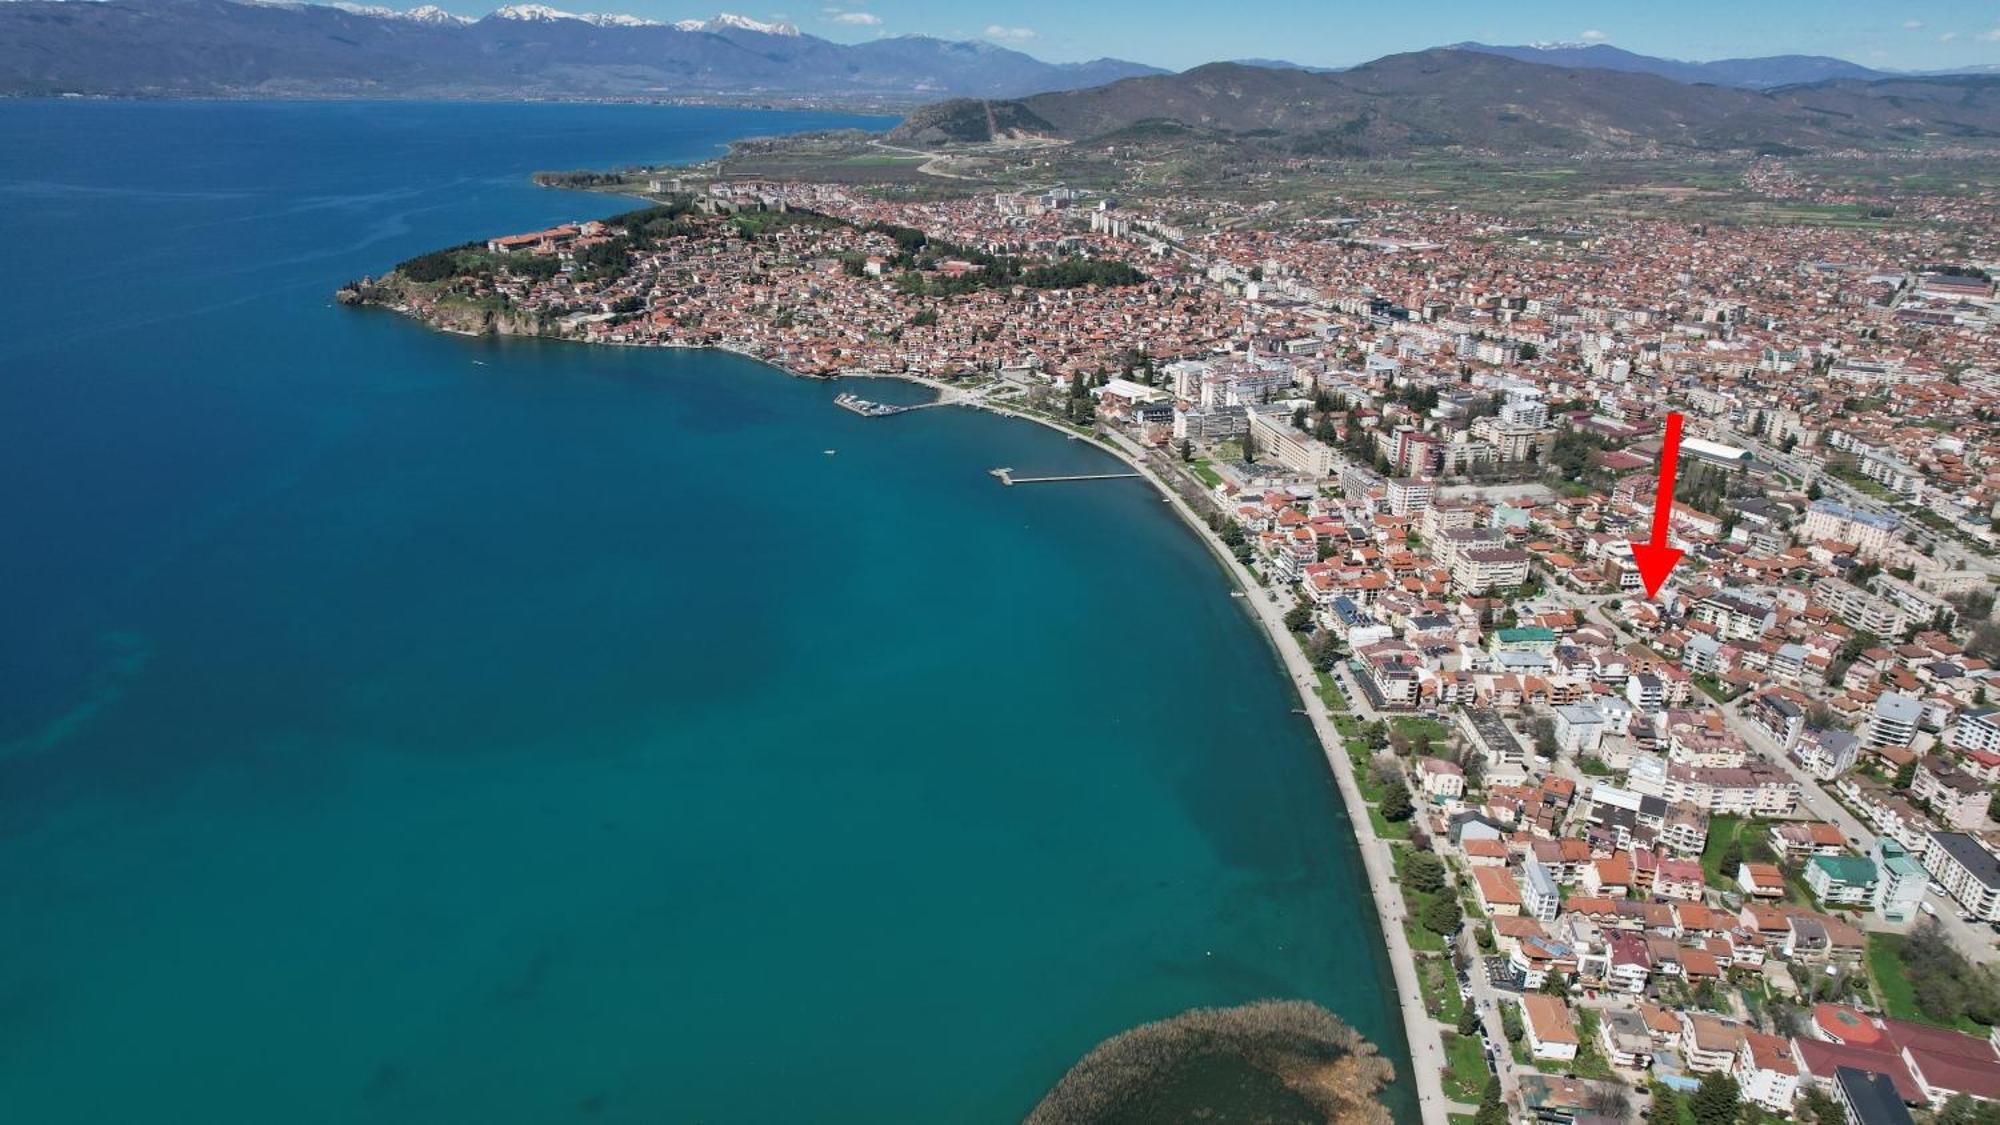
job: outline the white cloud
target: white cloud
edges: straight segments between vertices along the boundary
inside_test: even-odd
[[[1007,27],[995,24],[986,27],[982,33],[983,38],[1016,42],[1023,42],[1037,38],[1038,34],[1035,30],[1025,27]]]
[[[850,26],[873,27],[880,26],[883,21],[879,16],[867,12],[853,11],[832,13],[829,18],[831,22]]]
[[[1925,25],[1924,21],[1912,19],[1903,22],[1902,27],[1906,30],[1917,30],[1922,29]]]
[[[1579,38],[1585,42],[1596,43],[1605,41],[1610,37],[1604,31],[1596,29],[1591,29],[1581,32]]]
[[[1958,32],[1946,32],[1939,36],[1939,43],[1949,43],[1955,41],[1958,37]]]
[[[1976,38],[1983,42],[2000,42],[2000,25],[1994,28],[1976,35]]]

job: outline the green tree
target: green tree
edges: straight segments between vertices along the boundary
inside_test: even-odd
[[[1405,885],[1423,894],[1435,893],[1446,885],[1446,868],[1443,860],[1433,853],[1416,853],[1406,862],[1403,878]]]
[[[1527,724],[1535,744],[1537,753],[1545,757],[1554,758],[1559,750],[1553,718],[1545,715],[1537,715]]]
[[[1462,1007],[1460,1017],[1456,1026],[1457,1033],[1462,1036],[1471,1036],[1477,1034],[1480,1024],[1477,1007],[1471,1003],[1465,1003]]]
[[[1651,1102],[1645,1118],[1646,1125],[1679,1125],[1679,1099],[1672,1089],[1662,1083],[1656,1082],[1651,1085]]]
[[[1287,611],[1283,618],[1286,628],[1290,631],[1295,633],[1304,631],[1311,625],[1314,612],[1313,606],[1309,603],[1302,603]]]
[[[1898,769],[1893,782],[1895,788],[1901,790],[1908,790],[1913,785],[1918,764],[1918,758],[1914,758],[1902,764]]]
[[[1462,919],[1462,912],[1455,896],[1444,894],[1433,898],[1422,909],[1420,922],[1426,929],[1441,935],[1450,933],[1459,926]]]
[[[1497,1077],[1490,1075],[1483,1092],[1479,1108],[1474,1118],[1474,1125],[1507,1125],[1508,1119],[1500,1083]]]
[[[1737,1082],[1727,1074],[1709,1073],[1702,1078],[1699,1088],[1690,1097],[1689,1105],[1696,1125],[1736,1125],[1740,1107],[1740,1090]]]
[[[1525,1029],[1519,1005],[1515,1002],[1502,1000],[1500,1006],[1502,1019],[1503,1033],[1510,1043],[1518,1043],[1525,1036]]]
[[[1414,814],[1414,805],[1408,787],[1398,782],[1386,792],[1378,808],[1385,819],[1394,822],[1409,820]]]
[[[1816,1125],[1845,1125],[1845,1114],[1839,1102],[1819,1086],[1809,1086],[1801,1097],[1796,1107],[1799,1117]]]
[[[1937,1125],[2000,1125],[2000,1104],[1988,1101],[1976,1101],[1966,1094],[1954,1094],[1939,1111],[1936,1118]]]

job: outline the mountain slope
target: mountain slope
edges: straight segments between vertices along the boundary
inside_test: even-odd
[[[627,16],[582,15],[533,4],[512,5],[472,22],[429,8],[403,12],[353,5],[235,3],[228,0],[107,0],[101,3],[19,0],[0,4],[0,94],[451,96],[614,96],[739,95],[933,97],[944,95],[1015,96],[1160,72],[1116,59],[1058,66],[1001,47],[910,37],[848,46],[800,33],[789,24],[764,24],[733,15],[669,25]]]
[[[1759,89],[1839,79],[1872,79],[1893,77],[1888,73],[1829,56],[1787,55],[1694,62],[1665,59],[1638,54],[1606,44],[1554,44],[1519,46],[1499,46],[1468,42],[1454,45],[1454,49],[1485,53],[1543,65],[1650,74],[1686,83],[1705,83]]]
[[[1047,93],[1012,103],[992,103],[973,115],[957,102],[918,110],[891,135],[908,143],[932,143],[939,120],[951,120],[956,140],[979,140],[976,125],[993,108],[996,118],[1047,122],[1043,135],[1070,141],[1155,138],[1169,144],[1202,139],[1243,147],[1319,155],[1366,156],[1449,149],[1495,152],[1671,152],[1895,147],[1935,137],[2000,146],[2000,79],[1988,77],[1902,78],[1871,82],[1845,80],[1768,92],[1682,83],[1650,74],[1544,66],[1479,52],[1445,49],[1387,57],[1345,72],[1322,74],[1218,63],[1175,75],[1141,77],[1090,89]]]

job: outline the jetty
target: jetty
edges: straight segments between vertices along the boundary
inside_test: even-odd
[[[990,469],[990,474],[1007,486],[1031,484],[1093,481],[1100,480],[1139,479],[1143,475],[1137,472],[1035,476],[1015,476],[1012,467]]]
[[[937,402],[901,405],[881,403],[868,400],[852,393],[843,393],[835,396],[834,403],[842,408],[865,417],[887,417],[946,404],[941,401]]]

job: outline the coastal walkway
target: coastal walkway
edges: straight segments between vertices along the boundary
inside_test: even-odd
[[[1425,1008],[1415,969],[1417,962],[1403,925],[1409,913],[1396,879],[1390,845],[1375,834],[1355,777],[1354,766],[1318,692],[1316,674],[1285,626],[1279,604],[1254,596],[1242,599],[1264,627],[1298,691],[1323,752],[1334,773],[1354,831],[1395,979],[1413,1071],[1408,1077],[1417,1092],[1421,1116],[1426,1125],[1445,1125],[1452,1113],[1472,1115],[1478,1107],[1448,1100],[1443,1088],[1442,1073],[1446,1061],[1439,1027]],[[1157,486],[1210,547],[1244,591],[1260,589],[1256,577],[1227,550],[1176,490],[1145,465],[1145,451],[1123,435],[1112,431],[1111,438],[1124,458]]]
[[[1143,479],[1143,475],[1138,472],[1091,474],[1059,475],[1032,477],[1015,476],[1013,468],[994,468],[989,473],[997,478],[1005,485],[1054,483],[1127,479]]]

